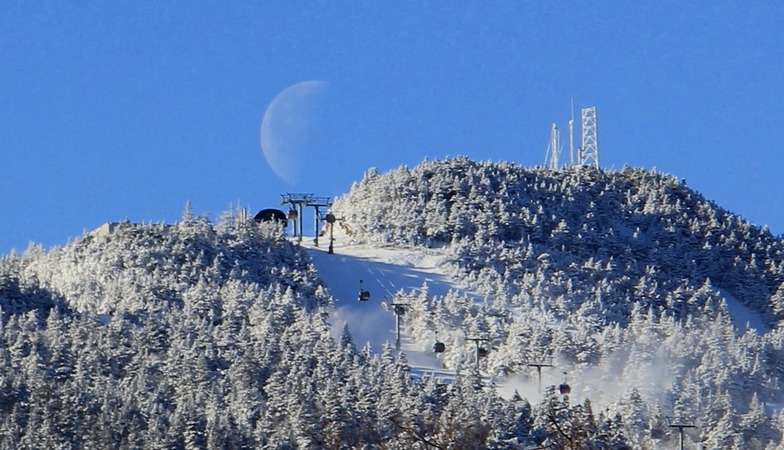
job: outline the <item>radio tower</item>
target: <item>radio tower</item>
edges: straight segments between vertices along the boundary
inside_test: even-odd
[[[552,170],[557,170],[559,166],[560,149],[559,148],[559,136],[557,124],[553,123],[551,127],[550,139],[548,147],[546,162],[548,168]]]
[[[571,101],[571,116],[568,122],[569,134],[569,159],[570,157],[569,165],[571,166],[575,165],[574,141],[573,136],[574,112],[573,98]]]
[[[578,161],[578,165],[592,165],[598,168],[599,164],[596,109],[595,106],[581,109],[582,119],[582,144],[579,150]]]

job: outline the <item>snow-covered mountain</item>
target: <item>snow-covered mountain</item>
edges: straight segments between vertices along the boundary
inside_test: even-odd
[[[479,162],[461,159],[425,162],[414,168],[401,167],[383,175],[371,170],[333,205],[334,214],[343,217],[352,238],[357,242],[438,248],[449,273],[487,298],[483,303],[457,297],[402,295],[395,301],[411,303],[410,329],[457,340],[444,354],[443,361],[465,361],[471,347],[460,340],[468,335],[482,336],[494,349],[481,366],[493,376],[521,372],[530,364],[550,363],[567,372],[578,390],[572,397],[588,398],[609,411],[623,411],[613,407],[638,397],[662,416],[677,416],[700,423],[701,439],[708,447],[728,448],[730,439],[745,442],[740,449],[760,444],[749,437],[766,433],[744,429],[742,416],[761,412],[777,415],[782,399],[779,386],[782,374],[781,323],[784,294],[784,243],[765,229],[759,229],[709,201],[674,177],[630,168],[610,172],[584,166],[562,170],[524,169],[510,164]],[[557,383],[559,372],[549,382]],[[644,430],[636,430],[639,441]]]
[[[120,223],[108,233],[89,233],[48,252],[36,246],[0,259],[0,304],[3,313],[0,334],[0,448],[672,448],[679,433],[667,420],[696,425],[684,430],[687,445],[705,448],[782,448],[784,352],[784,242],[712,203],[674,177],[627,167],[619,171],[576,168],[553,171],[457,158],[379,173],[372,169],[333,205],[335,254],[287,238],[276,225],[246,223],[229,213],[215,223],[187,211],[176,225]],[[401,353],[396,352],[394,305],[405,305],[401,325]],[[370,301],[357,301],[360,288],[371,292]],[[571,389],[567,396],[558,390],[565,378]],[[541,367],[542,389],[540,393],[536,365]]]

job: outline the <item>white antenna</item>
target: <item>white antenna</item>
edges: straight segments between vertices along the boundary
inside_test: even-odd
[[[595,106],[581,109],[582,119],[582,144],[579,150],[578,164],[583,165],[592,165],[598,168],[599,164],[596,109]]]
[[[570,166],[574,166],[575,162],[574,148],[573,135],[574,109],[573,98],[571,101],[571,117],[568,122],[569,134],[569,148],[570,162]]]
[[[559,144],[559,137],[557,124],[553,123],[551,127],[550,139],[547,152],[546,163],[547,167],[552,170],[557,170],[559,166],[560,149]]]
[[[582,122],[582,142],[580,147],[575,150],[574,145],[574,102],[571,98],[571,117],[568,122],[569,142],[569,165],[592,165],[599,168],[596,107],[581,108]],[[554,122],[551,127],[550,139],[545,160],[545,166],[552,170],[558,170],[561,150],[559,141],[560,139],[557,125]]]

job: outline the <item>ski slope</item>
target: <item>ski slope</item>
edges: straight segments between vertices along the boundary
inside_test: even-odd
[[[444,270],[444,256],[434,249],[387,247],[368,245],[334,244],[334,254],[329,254],[326,247],[317,247],[304,240],[301,244],[308,252],[321,278],[335,300],[334,310],[330,312],[333,336],[338,339],[347,323],[357,349],[369,345],[373,353],[380,353],[385,343],[396,344],[395,316],[388,304],[397,291],[418,291],[426,282],[430,295],[445,295],[451,290],[476,299],[481,299],[459,280],[452,277]],[[444,380],[452,380],[455,371],[444,368],[438,355],[432,351],[433,342],[418,342],[406,331],[404,315],[401,333],[401,349],[405,354],[413,375],[418,376],[429,374]],[[526,373],[513,374],[505,379],[494,379],[493,383],[503,397],[510,398],[515,391],[535,402],[542,398],[535,376],[536,372]],[[590,397],[598,405],[610,403],[616,397],[603,381],[588,383],[590,376],[583,371],[572,367],[568,371],[581,378],[580,387],[572,392],[572,400],[578,402]],[[748,309],[726,292],[720,291],[728,303],[728,309],[739,331],[744,331],[748,327],[764,332],[767,328],[759,315]],[[564,380],[561,369],[542,370],[543,385],[557,385]],[[358,301],[361,280],[363,288],[371,293],[370,301]]]
[[[388,306],[393,295],[400,290],[406,291],[419,290],[426,282],[430,295],[444,295],[451,290],[473,296],[455,279],[442,270],[443,257],[433,250],[377,247],[365,245],[334,245],[334,254],[329,254],[326,248],[316,247],[303,241],[303,245],[307,250],[319,274],[335,300],[335,309],[330,313],[334,335],[337,339],[347,323],[357,348],[361,348],[368,344],[374,352],[380,352],[385,343],[396,344],[395,315]],[[451,378],[454,373],[443,368],[437,356],[432,350],[433,343],[416,342],[405,332],[405,321],[401,331],[401,349],[405,354],[414,374],[430,373],[443,378]],[[358,301],[361,280],[363,289],[371,293],[370,301]]]
[[[443,270],[444,257],[437,250],[417,248],[383,247],[368,245],[334,244],[334,254],[328,254],[327,248],[317,247],[303,239],[301,244],[308,252],[321,278],[335,299],[335,308],[330,313],[333,337],[338,339],[347,323],[357,349],[369,344],[372,350],[377,353],[381,351],[385,343],[396,344],[395,316],[387,304],[394,293],[400,290],[419,290],[425,282],[430,295],[445,295],[451,290],[477,300],[482,299],[466,285]],[[401,350],[405,354],[413,376],[430,375],[448,382],[456,376],[454,370],[445,368],[432,348],[434,342],[418,342],[406,331],[404,318],[401,334]],[[506,379],[495,379],[484,374],[483,379],[494,384],[502,396],[509,398],[517,391],[533,401],[539,401],[540,397],[536,381],[519,373]],[[363,289],[370,291],[371,299],[365,302],[358,301],[361,278]],[[542,374],[546,384],[559,384],[560,375]]]

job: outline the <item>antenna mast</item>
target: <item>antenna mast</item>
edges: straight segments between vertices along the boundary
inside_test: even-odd
[[[581,108],[582,130],[582,139],[581,146],[575,150],[574,145],[574,104],[572,98],[571,105],[571,117],[568,122],[569,144],[569,166],[580,165],[589,165],[599,168],[596,106]],[[557,125],[554,122],[551,127],[550,138],[544,165],[551,170],[558,170],[561,150],[559,141],[560,139]]]
[[[569,144],[570,166],[572,166],[575,164],[574,143],[573,134],[574,112],[574,108],[573,99],[571,99],[571,117],[568,122],[569,134]]]
[[[547,156],[547,165],[549,169],[553,170],[557,170],[559,166],[560,149],[559,146],[559,136],[557,124],[553,123],[551,127],[550,139],[548,147]]]

